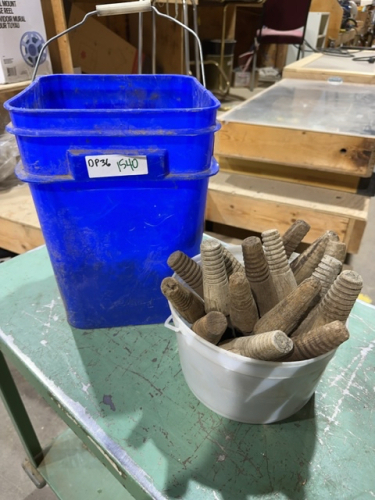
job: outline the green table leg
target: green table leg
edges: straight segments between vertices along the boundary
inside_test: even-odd
[[[36,468],[43,458],[42,449],[19,393],[5,359],[0,350],[0,394],[6,408],[12,420],[14,426],[19,436],[31,464]]]

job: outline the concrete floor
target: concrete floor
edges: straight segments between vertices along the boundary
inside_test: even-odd
[[[25,454],[3,404],[0,402],[0,450],[0,500],[52,500],[57,498],[51,490],[47,487],[41,490],[36,489],[21,467]],[[42,399],[35,392],[17,371],[12,369],[15,380],[40,440],[44,448],[54,436],[62,432],[65,426],[62,422]],[[375,265],[372,259],[372,253],[375,248],[375,198],[372,198],[368,222],[359,253],[348,260],[350,267],[362,275],[364,279],[363,293],[375,304]]]

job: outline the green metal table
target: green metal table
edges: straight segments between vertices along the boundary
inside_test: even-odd
[[[269,425],[252,425],[237,423],[218,416],[195,399],[185,383],[180,367],[176,340],[173,333],[162,325],[155,325],[84,331],[73,329],[67,323],[45,247],[41,247],[0,265],[0,385],[3,398],[22,440],[35,476],[40,473],[59,497],[70,500],[117,499],[162,499],[211,500],[280,499],[367,499],[375,497],[375,479],[373,471],[375,444],[374,424],[375,370],[375,308],[357,301],[349,320],[350,340],[338,349],[312,399],[299,413],[281,423]],[[70,430],[55,439],[47,449],[42,450],[3,357],[9,359],[68,425]]]

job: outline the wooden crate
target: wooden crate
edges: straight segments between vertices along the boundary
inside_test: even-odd
[[[375,69],[374,64],[370,64],[366,61],[353,61],[352,58],[330,56],[329,54],[315,53],[286,66],[283,71],[283,78],[292,78],[314,80],[327,80],[332,77],[338,77],[342,78],[344,82],[351,83],[375,84]],[[359,57],[374,56],[374,51],[365,51],[355,54]]]
[[[311,243],[325,231],[333,229],[347,245],[349,253],[357,253],[366,224],[370,198],[340,191],[307,186],[302,189],[296,184],[265,179],[245,175],[220,173],[210,179],[206,213],[206,220],[259,233],[267,229],[276,228],[283,234],[296,219],[303,219],[311,225],[311,229],[304,239],[305,243]]]
[[[293,79],[283,79],[278,83],[249,99],[220,117],[221,129],[216,135],[215,154],[222,157],[269,163],[289,167],[293,166],[316,171],[331,172],[358,177],[371,177],[373,171],[375,158],[375,135],[371,135],[372,119],[368,112],[375,98],[372,86],[358,86],[350,84],[341,84],[340,89],[327,83]],[[361,108],[358,108],[360,101],[365,110],[365,118],[361,117]],[[368,134],[359,132],[368,126],[370,130]],[[322,124],[318,124],[316,119],[322,117]],[[320,105],[322,111],[321,115],[317,116]],[[371,102],[364,100],[364,94]],[[340,118],[340,126],[335,122]],[[309,110],[306,114],[301,108]],[[354,114],[353,107],[357,110]]]

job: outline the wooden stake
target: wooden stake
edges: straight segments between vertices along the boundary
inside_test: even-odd
[[[330,351],[338,347],[349,338],[349,333],[344,323],[338,321],[334,321],[305,333],[293,338],[294,348],[291,354],[286,357],[283,361],[298,361],[317,357]]]
[[[286,255],[288,259],[291,255],[296,249],[303,239],[304,237],[310,229],[310,225],[303,220],[298,219],[289,227],[282,237],[282,239],[285,249]]]
[[[331,240],[327,242],[327,245],[325,250],[325,254],[333,257],[340,261],[342,263],[344,263],[346,257],[347,247],[345,243],[337,241],[333,241]]]
[[[249,281],[259,312],[260,318],[278,303],[277,293],[270,274],[269,267],[264,254],[262,244],[260,239],[256,237],[249,237],[244,240],[242,244],[242,249],[245,267],[246,276]]]
[[[270,331],[255,336],[241,337],[221,343],[219,346],[226,350],[254,359],[269,361],[276,360],[282,358],[287,354],[293,350],[293,343],[283,331]]]
[[[211,311],[205,316],[198,320],[192,325],[192,329],[195,333],[209,342],[216,345],[219,342],[227,327],[227,319],[221,312]]]
[[[181,251],[174,251],[169,257],[167,263],[170,268],[201,297],[203,298],[203,277],[202,270],[201,266],[194,261],[183,252]]]
[[[229,285],[223,256],[222,247],[218,241],[212,240],[204,240],[201,245],[201,256],[203,276],[203,288],[206,313],[213,311],[218,311],[227,316],[229,315]]]
[[[338,275],[341,271],[342,267],[342,263],[335,258],[328,255],[324,255],[321,261],[316,268],[312,274],[312,276],[316,277],[320,281],[322,286],[320,294],[320,299],[326,294]]]
[[[169,277],[162,280],[161,290],[164,295],[172,304],[180,315],[189,323],[193,323],[205,315],[204,303],[200,298],[181,284],[176,279]]]
[[[317,239],[302,253],[294,260],[292,261],[290,265],[295,277],[297,284],[301,283],[305,279],[311,276],[313,272],[316,268],[324,255],[326,246],[329,240],[338,240],[337,234],[332,231],[328,231]]]
[[[244,273],[245,271],[244,267],[234,256],[228,249],[223,246],[222,246],[224,262],[226,269],[228,279],[232,274],[240,271]]]
[[[293,339],[299,335],[303,334],[311,330],[337,320],[344,322],[346,321],[355,302],[362,288],[363,284],[361,276],[357,273],[353,271],[348,270],[342,272],[336,279],[322,300],[308,315],[298,328],[291,335]]]
[[[280,234],[275,228],[267,231],[262,232],[262,239],[264,246],[264,251],[279,301],[284,299],[290,293],[297,288],[296,280],[290,267],[288,261]]]
[[[293,331],[307,311],[311,302],[321,289],[321,285],[318,279],[311,277],[303,282],[284,299],[280,302],[271,310],[262,317],[254,326],[254,334],[258,334],[269,331],[276,330],[280,330],[287,334]]]
[[[259,318],[257,309],[251,290],[249,283],[244,272],[240,271],[231,275],[229,279],[229,290],[230,312],[231,325],[245,335],[250,335],[252,332],[255,324]]]

